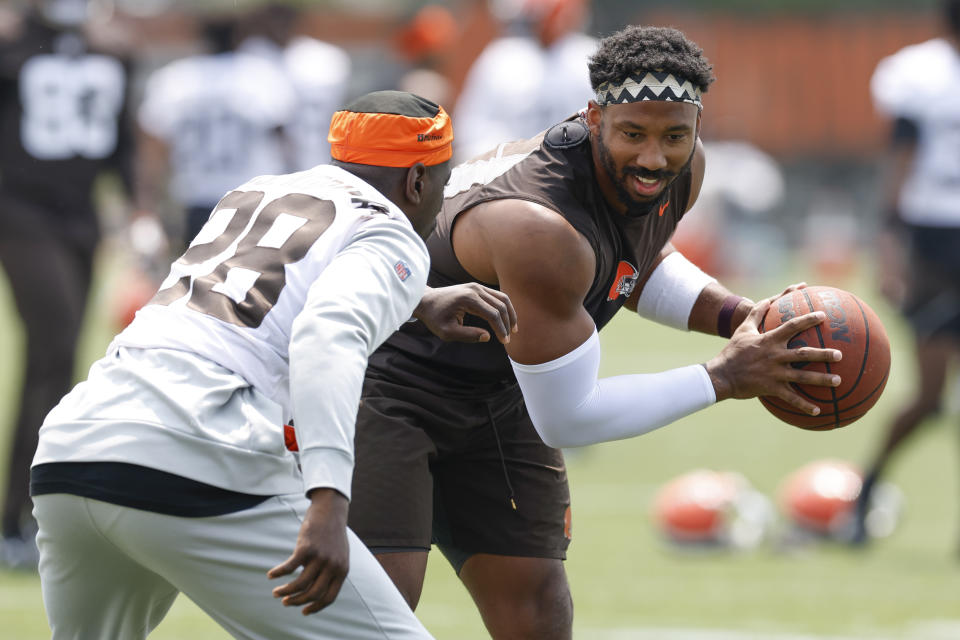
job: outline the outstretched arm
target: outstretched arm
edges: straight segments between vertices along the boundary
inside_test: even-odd
[[[776,396],[803,411],[816,415],[819,409],[794,391],[790,383],[832,386],[839,384],[839,377],[792,367],[790,363],[840,359],[838,351],[823,349],[788,349],[787,342],[798,332],[822,322],[826,316],[820,312],[799,317],[773,331],[762,334],[756,328],[769,306],[769,298],[757,305],[721,353],[704,365],[693,365],[654,374],[631,374],[599,379],[600,347],[596,333],[575,351],[554,361],[535,366],[513,365],[532,420],[546,443],[558,447],[578,446],[642,435],[726,398],[747,398],[763,395]]]
[[[594,256],[587,242],[558,215],[535,204],[501,200],[467,212],[454,229],[454,247],[461,264],[478,279],[497,283],[513,302],[524,326],[506,346],[532,420],[544,441],[552,446],[578,446],[640,435],[725,398],[775,394],[800,410],[815,413],[816,407],[791,391],[789,382],[830,386],[836,384],[834,376],[801,370],[789,365],[794,362],[835,361],[839,352],[827,349],[787,349],[787,342],[796,332],[823,321],[823,314],[808,314],[785,329],[760,334],[756,327],[766,306],[757,304],[752,313],[753,323],[744,322],[724,351],[706,365],[694,365],[656,374],[638,374],[599,379],[600,348],[594,323],[582,305],[594,273]]]

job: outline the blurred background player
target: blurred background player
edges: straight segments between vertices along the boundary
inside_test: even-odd
[[[253,10],[241,20],[241,38],[238,51],[258,57],[272,64],[278,77],[287,80],[294,95],[295,105],[284,125],[284,137],[291,153],[289,171],[303,170],[329,161],[330,151],[327,135],[332,114],[342,104],[347,93],[352,65],[348,54],[340,47],[297,32],[298,20],[304,15],[292,5],[272,2]],[[439,100],[417,93],[440,104],[447,103],[448,95]]]
[[[141,209],[152,212],[162,209],[168,192],[177,205],[184,209],[181,248],[189,243],[202,227],[214,206],[228,190],[255,176],[285,173],[293,164],[293,152],[285,140],[284,128],[290,121],[296,101],[289,82],[276,71],[276,65],[258,56],[235,51],[238,30],[237,17],[211,15],[204,20],[202,26],[204,53],[174,61],[152,73],[147,81],[137,117],[141,132],[137,156],[137,202]]]
[[[863,487],[857,506],[857,529],[853,541],[864,544],[869,538],[866,520],[871,494],[892,456],[924,420],[939,413],[949,365],[956,358],[960,331],[960,0],[948,0],[943,3],[944,35],[903,49],[879,62],[871,81],[871,89],[877,109],[892,120],[890,161],[891,173],[887,182],[888,219],[877,244],[881,291],[903,312],[914,335],[916,384],[912,397],[892,420],[876,454],[866,467]]]
[[[458,42],[458,27],[453,14],[447,7],[439,4],[429,4],[422,7],[399,27],[392,43],[403,68],[397,81],[397,89],[412,92],[442,104],[448,104],[453,96],[453,87],[443,68]]]
[[[88,36],[84,26],[97,7],[82,0],[45,0],[30,4],[22,19],[0,43],[0,122],[3,144],[0,148],[0,262],[10,285],[26,337],[26,359],[19,410],[9,456],[3,510],[0,561],[12,566],[29,566],[36,561],[28,484],[30,459],[37,443],[37,430],[45,415],[69,389],[73,375],[75,351],[90,288],[95,250],[101,237],[94,193],[94,185],[105,172],[117,172],[129,190],[131,138],[128,111],[128,65],[120,54],[100,49]],[[159,234],[157,224],[141,221]]]
[[[457,101],[455,112],[458,130],[455,146],[455,161],[462,162],[502,142],[529,138],[584,107],[593,94],[586,63],[597,47],[597,41],[581,31],[587,24],[588,0],[491,0],[491,9],[503,24],[504,35],[488,44],[471,66]]]

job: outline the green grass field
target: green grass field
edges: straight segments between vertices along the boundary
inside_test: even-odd
[[[857,291],[883,316],[892,341],[894,367],[885,395],[869,415],[847,429],[822,433],[805,432],[775,421],[755,400],[725,402],[640,439],[596,446],[570,457],[569,466],[573,496],[573,540],[567,565],[576,607],[575,637],[593,640],[743,640],[882,639],[943,640],[960,638],[960,532],[957,415],[947,415],[930,424],[895,462],[889,478],[905,493],[905,514],[894,535],[859,553],[828,545],[781,553],[768,546],[747,553],[682,554],[664,547],[648,518],[651,500],[659,484],[683,472],[701,467],[739,471],[768,496],[775,496],[778,485],[789,472],[814,458],[839,457],[861,464],[872,451],[887,418],[907,395],[913,374],[908,337],[901,322],[879,300],[863,275],[853,282],[828,282]],[[659,370],[708,359],[721,347],[719,339],[672,331],[624,314],[602,333],[605,375]],[[471,602],[440,554],[433,552],[419,616],[437,637],[469,640],[487,637]],[[28,640],[49,637],[36,576],[0,571],[0,638]],[[0,434],[12,423],[22,347],[6,284],[0,280],[0,353]],[[229,637],[183,597],[151,638],[204,640]],[[82,371],[99,355],[111,336],[103,323],[111,277],[101,278],[82,348]],[[756,298],[775,293],[791,280],[788,275],[765,283],[751,283],[735,288]],[[5,438],[0,438],[0,453],[5,461]]]

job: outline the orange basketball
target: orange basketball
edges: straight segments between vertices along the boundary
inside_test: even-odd
[[[843,427],[861,418],[878,400],[886,384],[890,369],[890,349],[887,334],[875,312],[854,294],[841,289],[825,286],[810,286],[790,292],[774,301],[759,328],[761,332],[774,328],[794,317],[821,310],[828,316],[825,321],[794,336],[788,344],[791,349],[804,346],[839,349],[844,355],[840,362],[813,362],[793,363],[795,367],[838,374],[843,379],[839,387],[823,387],[793,384],[798,393],[820,407],[820,415],[811,416],[787,404],[778,397],[760,397],[761,404],[784,422],[804,429],[820,431]]]

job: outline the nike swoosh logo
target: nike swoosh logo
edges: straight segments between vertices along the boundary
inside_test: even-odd
[[[659,217],[662,217],[666,208],[670,205],[670,201],[668,200],[659,207]]]

